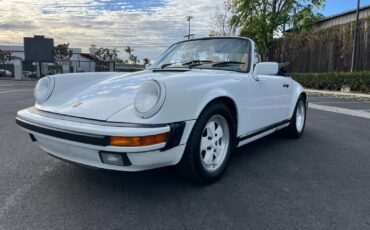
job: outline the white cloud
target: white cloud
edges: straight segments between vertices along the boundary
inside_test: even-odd
[[[56,44],[68,42],[74,47],[88,48],[92,44],[101,47],[116,47],[120,49],[122,56],[124,46],[131,46],[135,49],[135,53],[141,58],[147,57],[154,58],[170,44],[183,39],[187,31],[187,22],[184,18],[188,15],[194,16],[192,22],[192,31],[197,37],[208,36],[211,10],[223,0],[166,0],[165,6],[146,9],[135,9],[124,3],[120,4],[125,10],[112,11],[99,7],[105,1],[89,0],[58,0],[54,1],[46,0],[0,0],[1,9],[0,26],[0,42],[11,42],[22,43],[24,36],[31,36],[39,34],[54,38]]]

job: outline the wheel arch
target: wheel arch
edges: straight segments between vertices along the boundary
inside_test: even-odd
[[[304,102],[307,103],[308,102],[307,98],[308,100],[307,95],[307,94],[304,90],[300,95],[299,97],[303,96],[302,97],[304,98]]]
[[[229,110],[232,116],[233,121],[235,130],[237,131],[238,125],[238,118],[239,120],[237,104],[236,103],[231,97],[227,96],[223,95],[225,96],[219,96],[215,97],[204,104],[204,106],[200,109],[198,113],[198,117],[209,105],[220,102],[226,105],[226,106]]]
[[[303,89],[299,91],[294,94],[295,96],[291,99],[293,100],[289,103],[291,103],[291,107],[289,111],[289,120],[293,115],[296,104],[300,97],[304,97],[303,98],[307,109],[308,105],[308,96],[306,92]]]

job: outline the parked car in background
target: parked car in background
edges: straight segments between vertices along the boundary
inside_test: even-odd
[[[251,39],[234,37],[212,37],[179,42],[168,48],[149,69],[131,74],[115,73],[79,73],[49,76],[39,80],[34,91],[36,101],[35,106],[17,112],[16,122],[49,154],[66,161],[99,168],[124,171],[138,171],[172,165],[176,165],[181,174],[198,182],[209,183],[216,181],[224,173],[233,152],[236,148],[281,129],[289,137],[298,138],[302,135],[305,125],[307,102],[307,95],[302,86],[290,77],[278,75],[279,68],[277,63],[260,61],[256,45]]]
[[[32,74],[32,72],[30,71],[23,71],[23,77],[27,78],[31,76]]]
[[[23,77],[26,78],[36,78],[37,77],[37,73],[34,71],[35,72],[29,71],[23,71]]]
[[[12,76],[12,72],[4,69],[0,69],[0,77],[11,77]]]

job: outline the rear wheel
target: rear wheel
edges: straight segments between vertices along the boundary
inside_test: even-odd
[[[235,144],[235,129],[231,114],[226,106],[222,103],[215,103],[207,107],[198,118],[189,137],[183,157],[177,167],[181,175],[194,181],[201,183],[212,183],[221,177],[225,170],[229,161],[230,156]]]
[[[293,115],[290,125],[284,129],[284,133],[289,137],[294,138],[299,138],[303,133],[305,127],[306,115],[306,103],[303,97],[301,95],[297,102]]]

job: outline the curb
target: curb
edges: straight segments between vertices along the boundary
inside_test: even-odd
[[[329,96],[341,98],[360,99],[370,101],[370,94],[352,93],[345,93],[337,91],[329,91],[321,90],[309,89],[304,90],[310,95],[327,96]]]

